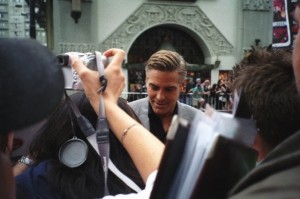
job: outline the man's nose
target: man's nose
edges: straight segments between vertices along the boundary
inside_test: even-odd
[[[159,90],[156,95],[156,98],[159,100],[163,100],[165,97],[165,95],[163,90]]]

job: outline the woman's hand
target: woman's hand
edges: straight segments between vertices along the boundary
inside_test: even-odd
[[[117,103],[117,101],[121,94],[125,86],[125,77],[122,70],[122,64],[124,60],[126,54],[124,50],[118,49],[109,49],[102,54],[106,56],[107,57],[113,57],[107,68],[105,70],[105,75],[108,81],[107,87],[107,91],[104,92],[104,98],[108,100],[115,100],[113,101]]]

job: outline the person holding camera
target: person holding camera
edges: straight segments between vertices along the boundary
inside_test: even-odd
[[[121,63],[123,62],[126,53],[120,49],[111,49],[103,53],[105,56],[109,57],[113,56],[113,58],[108,66],[105,70],[105,75],[107,79],[107,87],[103,93],[103,97],[107,119],[110,127],[112,131],[130,155],[140,174],[146,185],[145,189],[136,194],[109,196],[103,198],[121,198],[125,197],[130,198],[134,197],[149,198],[155,177],[162,155],[164,148],[164,144],[161,142],[151,133],[144,127],[126,113],[117,105],[117,101],[125,85],[125,77],[122,71]],[[71,64],[78,74],[82,82],[85,93],[97,114],[99,114],[99,100],[100,102],[98,91],[101,86],[99,79],[99,73],[88,69],[78,57],[71,57]]]
[[[34,198],[38,197],[47,198],[68,198],[72,199],[91,198],[96,198],[104,195],[104,174],[101,162],[101,158],[90,144],[88,139],[85,134],[81,129],[74,114],[69,115],[70,107],[67,99],[65,98],[48,118],[47,122],[43,125],[43,130],[35,137],[31,143],[29,153],[35,162],[23,173],[16,177],[17,198]],[[129,155],[122,145],[114,135],[113,132],[109,132],[110,152],[110,164],[114,164],[117,169],[133,182],[141,189],[136,190],[132,189],[128,181],[124,181],[111,170],[108,171],[107,182],[107,187],[110,194],[114,195],[122,193],[123,194],[133,193],[144,188],[144,183]],[[85,95],[82,91],[72,93],[69,97],[80,112],[90,123],[96,130],[97,116]],[[117,105],[140,124],[137,118],[124,99],[119,98]],[[64,153],[65,149],[71,150],[76,144],[79,145],[73,151],[81,150],[82,153],[75,152],[75,155],[78,161],[70,161],[69,157],[73,157],[73,153]],[[83,146],[88,146],[84,151]],[[84,156],[79,156],[84,152]]]
[[[64,78],[56,57],[48,49],[32,39],[2,39],[0,42],[0,58],[1,63],[0,78],[1,83],[0,85],[1,93],[6,94],[0,97],[0,135],[1,152],[0,157],[0,168],[3,169],[0,173],[0,188],[1,198],[6,199],[15,199],[15,186],[11,167],[8,156],[12,147],[13,134],[14,130],[20,129],[40,121],[45,118],[57,107],[63,96],[64,84]],[[164,146],[159,140],[153,139],[153,135],[149,133],[146,129],[117,105],[120,94],[123,89],[125,84],[122,72],[121,67],[125,54],[123,50],[115,49],[111,49],[104,54],[108,57],[114,57],[105,71],[108,82],[106,90],[103,94],[105,101],[105,106],[111,129],[129,153],[141,175],[143,181],[146,181],[150,173],[157,170]],[[97,91],[100,87],[99,76],[98,72],[92,71],[86,68],[82,67],[77,70],[85,84],[84,85],[88,97],[98,114],[99,108],[99,96]],[[75,59],[73,65],[79,65],[83,64],[81,60]],[[133,136],[131,130],[139,132],[139,137]],[[155,150],[151,147],[155,145]],[[150,157],[145,160],[144,157]]]

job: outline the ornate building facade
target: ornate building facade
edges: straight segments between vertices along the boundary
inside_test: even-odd
[[[127,90],[131,90],[136,84],[143,84],[144,78],[143,70],[145,61],[156,51],[163,48],[175,50],[183,55],[188,64],[188,75],[193,79],[197,78],[210,79],[212,83],[216,83],[220,75],[229,77],[233,65],[238,62],[251,47],[255,45],[265,46],[272,43],[272,0],[178,0],[174,1],[164,0],[116,0],[112,1],[106,0],[53,0],[53,33],[50,38],[53,42],[53,50],[57,53],[63,53],[69,51],[77,51],[84,52],[97,50],[102,51],[114,47],[124,49],[127,53],[127,57],[123,67],[128,81]],[[75,4],[81,15],[76,23],[71,16],[73,10]]]

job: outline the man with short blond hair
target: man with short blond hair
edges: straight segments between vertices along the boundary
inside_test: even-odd
[[[165,143],[166,139],[166,135],[173,117],[176,114],[185,119],[192,121],[197,111],[194,107],[182,103],[178,101],[180,93],[184,91],[186,75],[187,75],[186,63],[182,56],[176,52],[164,50],[160,50],[151,56],[146,64],[145,70],[146,76],[146,84],[148,97],[128,103],[138,116],[144,126],[160,140]]]

